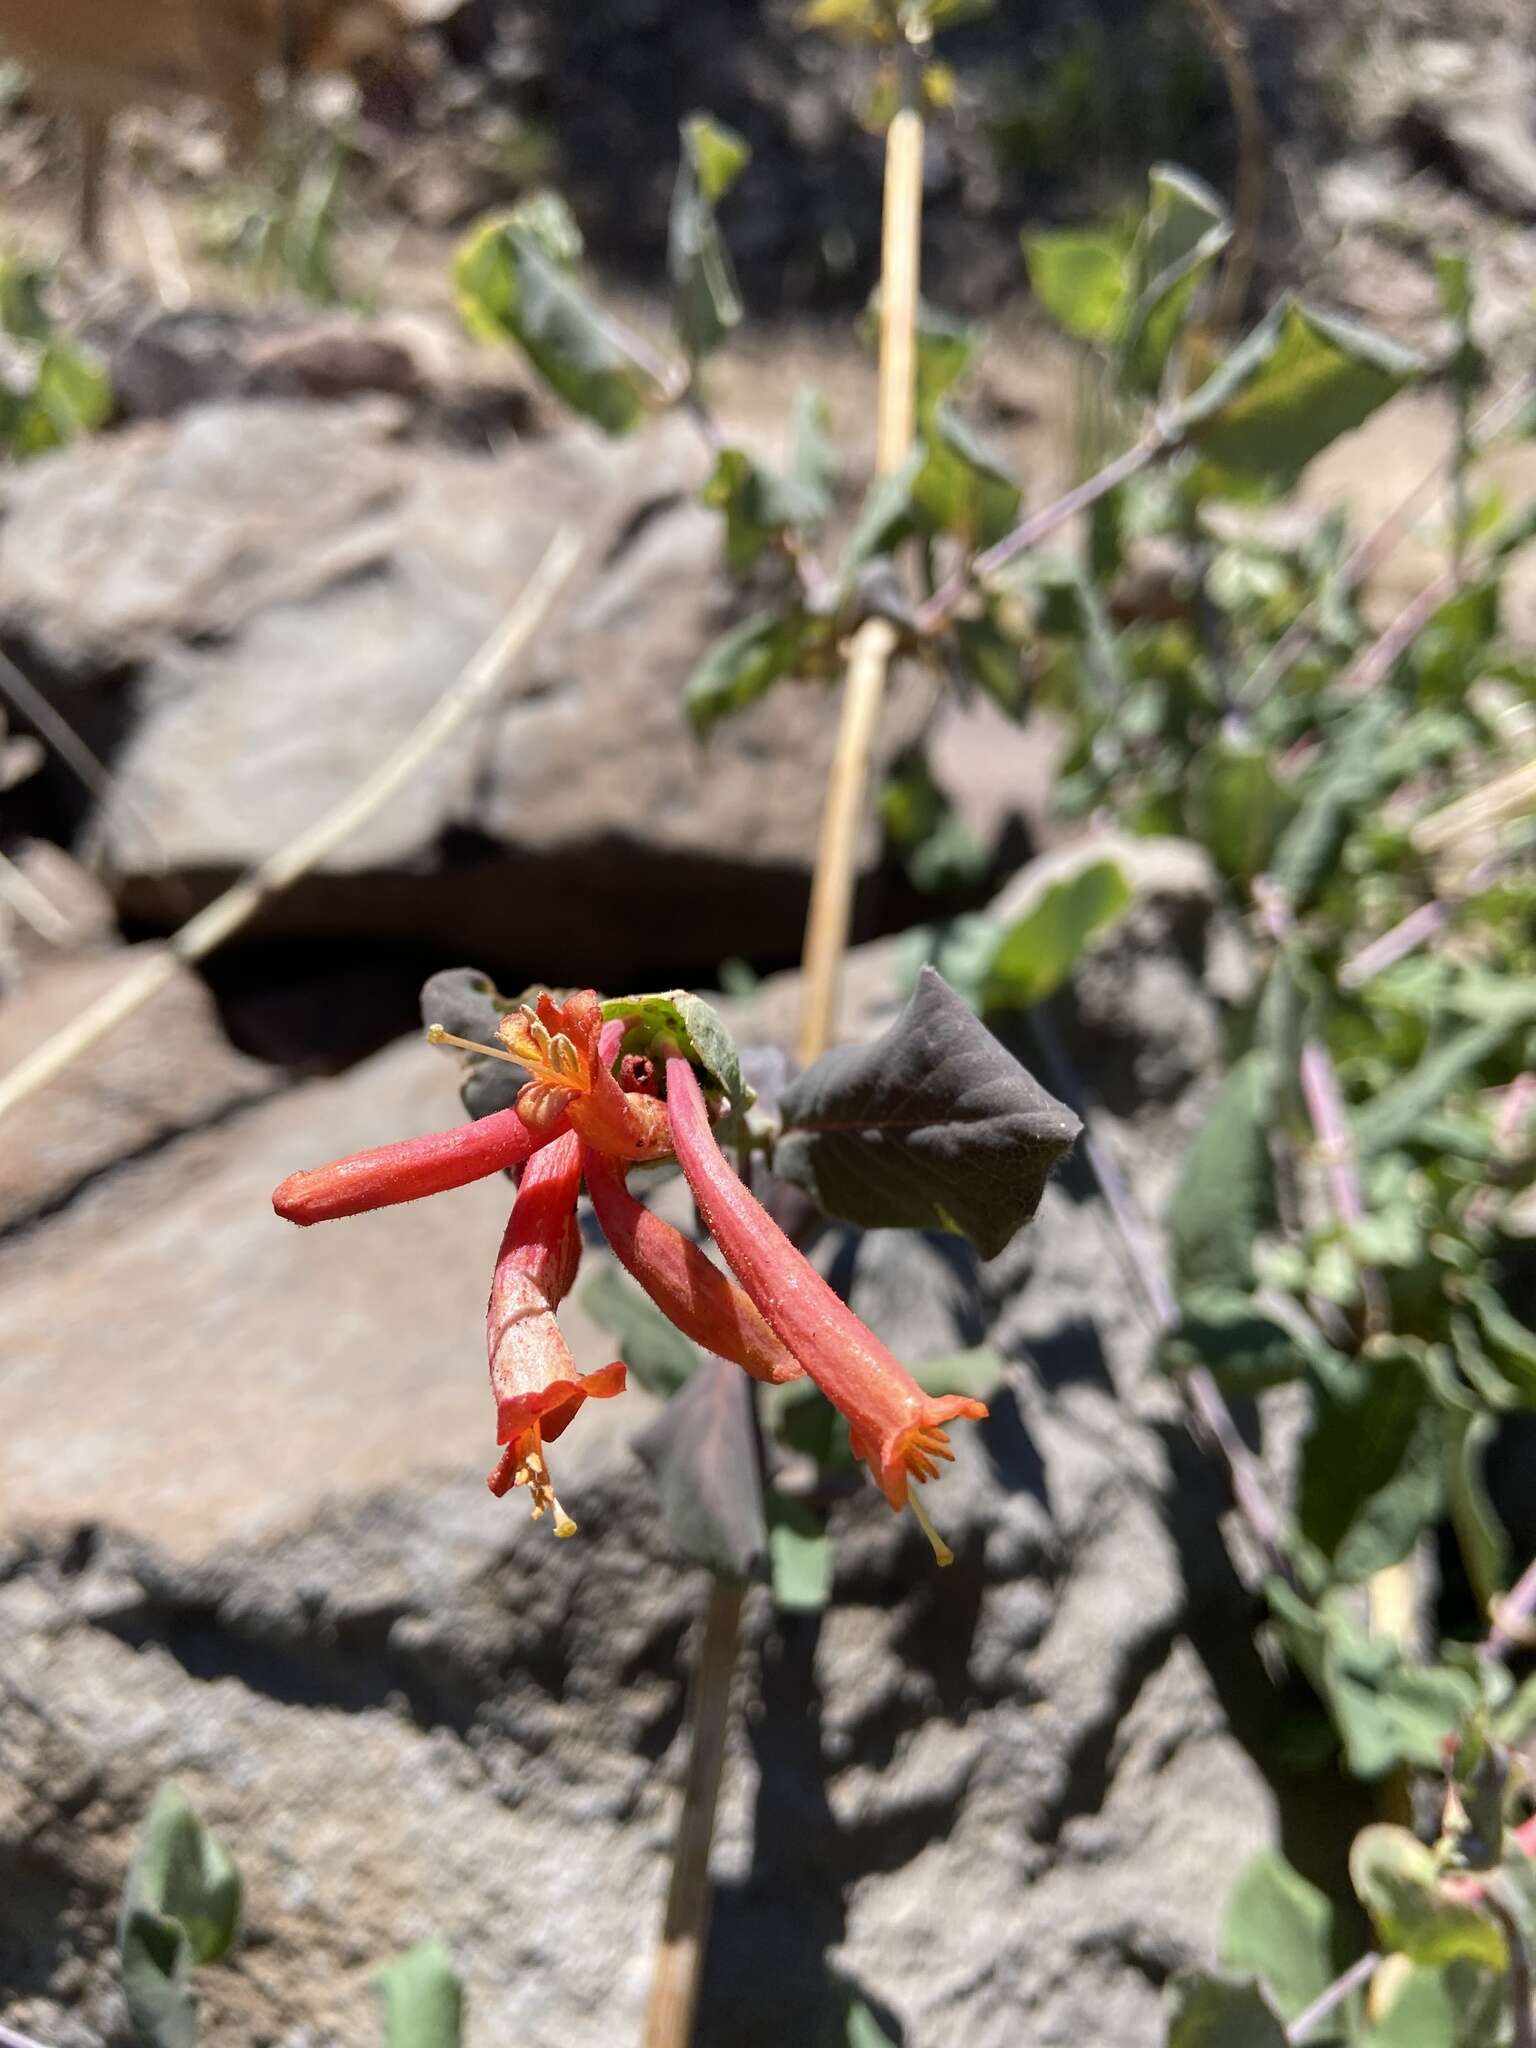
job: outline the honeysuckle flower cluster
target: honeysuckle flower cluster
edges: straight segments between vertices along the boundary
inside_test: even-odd
[[[895,1511],[911,1504],[943,1563],[950,1559],[912,1491],[951,1457],[945,1425],[988,1413],[975,1398],[929,1396],[787,1238],[720,1151],[704,1090],[684,1049],[659,1039],[648,1054],[622,1053],[627,1021],[605,1018],[598,994],[586,989],[560,1001],[548,993],[500,1019],[497,1047],[478,1046],[433,1027],[430,1039],[511,1060],[531,1076],[511,1107],[459,1128],[385,1146],[290,1176],[272,1197],[277,1214],[305,1226],[446,1191],[503,1170],[521,1169],[517,1193],[495,1266],[487,1312],[487,1346],[501,1455],[488,1480],[493,1493],[527,1485],[535,1518],[550,1513],[557,1536],[577,1528],[554,1494],[545,1452],[589,1398],[611,1398],[624,1390],[626,1369],[620,1360],[585,1375],[577,1371],[555,1314],[574,1281],[582,1247],[576,1209],[583,1184],[608,1244],[654,1303],[689,1338],[765,1383],[809,1377],[847,1419],[853,1447]],[[626,1184],[630,1167],[675,1157],[734,1281],[696,1243],[640,1203]]]

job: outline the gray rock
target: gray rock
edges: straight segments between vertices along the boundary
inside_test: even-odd
[[[497,1183],[308,1233],[272,1219],[267,1192],[292,1167],[454,1118],[454,1065],[412,1041],[333,1079],[296,1086],[99,1174],[51,1217],[0,1247],[0,1881],[0,1942],[12,2025],[84,2048],[124,2042],[111,1925],[133,1838],[156,1784],[174,1774],[237,1856],[247,1881],[247,1933],[232,1963],[201,1974],[205,2039],[374,2048],[373,1969],[430,1930],[446,1937],[469,1984],[468,2048],[602,2048],[637,2037],[656,1936],[682,1762],[684,1679],[699,1577],[673,1564],[629,1440],[650,1411],[643,1395],[590,1404],[557,1448],[556,1476],[583,1535],[561,1545],[480,1481],[491,1451],[479,1313],[508,1191]],[[1095,1211],[1063,1180],[1028,1233],[987,1269],[938,1238],[868,1237],[851,1260],[853,1301],[897,1350],[917,1359],[990,1339],[1009,1361],[988,1422],[955,1430],[956,1463],[930,1502],[958,1557],[940,1574],[916,1528],[860,1484],[835,1506],[836,1598],[823,1617],[777,1615],[754,1593],[714,1864],[717,1892],[698,2039],[754,2048],[813,2041],[851,1989],[894,2017],[907,2048],[1152,2039],[1166,1973],[1209,1954],[1230,1880],[1277,1825],[1271,1789],[1224,1720],[1209,1659],[1241,1655],[1248,1618],[1212,1533],[1215,1492],[1181,1466],[1168,1389],[1145,1375],[1146,1335]],[[583,1365],[611,1355],[579,1308],[561,1313]],[[1149,1165],[1147,1133],[1131,1122],[1117,1132],[1135,1174]],[[855,961],[853,980],[874,995],[883,949]]]
[[[23,639],[66,702],[112,699],[128,734],[115,760],[116,793],[86,835],[128,913],[161,923],[294,836],[355,787],[440,697],[504,612],[562,523],[585,537],[586,565],[503,699],[432,756],[401,795],[262,916],[262,933],[417,940],[438,952],[618,985],[659,964],[701,969],[732,953],[786,953],[797,947],[837,706],[831,692],[786,688],[727,726],[704,754],[689,736],[680,697],[690,667],[740,602],[721,576],[718,522],[693,500],[704,469],[698,444],[680,421],[618,446],[576,430],[485,458],[398,443],[398,414],[384,400],[356,404],[214,403],[35,463],[8,482],[0,552],[0,630]],[[896,750],[921,716],[917,690],[897,693],[886,737]]]

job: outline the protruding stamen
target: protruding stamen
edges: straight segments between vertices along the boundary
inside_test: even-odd
[[[537,1429],[529,1432],[530,1441],[519,1464],[514,1484],[528,1484],[532,1498],[531,1519],[538,1520],[547,1512],[552,1513],[554,1534],[557,1538],[566,1539],[578,1533],[578,1526],[563,1508],[554,1492]]]
[[[954,1563],[954,1554],[938,1533],[914,1489],[908,1493],[908,1503],[921,1529],[930,1542],[937,1564],[942,1568]]]
[[[495,1059],[521,1067],[523,1063],[504,1050],[466,1039],[450,1033],[442,1025],[434,1024],[426,1029],[426,1040],[433,1045],[448,1045],[467,1052]]]

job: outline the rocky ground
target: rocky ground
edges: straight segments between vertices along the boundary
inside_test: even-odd
[[[770,447],[803,376],[829,391],[856,485],[868,458],[869,372],[841,317],[868,282],[876,169],[848,65],[789,37],[790,6],[711,11],[696,36],[648,0],[555,14],[476,1],[436,33],[432,89],[457,131],[379,156],[351,260],[386,284],[370,316],[244,303],[195,258],[195,156],[153,188],[119,187],[111,272],[70,286],[119,396],[113,431],[0,479],[0,646],[111,767],[93,791],[58,757],[4,797],[3,847],[53,912],[40,934],[12,905],[0,927],[0,1076],[61,1028],[172,927],[339,799],[447,688],[562,522],[585,542],[573,588],[506,695],[199,977],[188,972],[5,1124],[0,1189],[0,2018],[60,2048],[127,2048],[111,1925],[133,1837],[156,1784],[174,1774],[238,1856],[249,1895],[236,1961],[206,1976],[206,2040],[319,2048],[377,2041],[372,1971],[430,1929],[446,1935],[470,1987],[470,2048],[601,2048],[634,2038],[651,1962],[681,1759],[683,1676],[701,1586],[669,1558],[633,1444],[647,1397],[587,1409],[559,1472],[584,1537],[560,1547],[482,1485],[491,1450],[479,1310],[507,1193],[491,1186],[315,1234],[278,1224],[266,1197],[292,1167],[454,1119],[453,1068],[410,1033],[419,980],[468,957],[502,978],[711,986],[729,955],[770,973],[734,1020],[753,1043],[792,1035],[797,951],[833,706],[816,692],[781,692],[698,751],[678,699],[699,648],[749,601],[720,574],[718,531],[694,499],[707,456],[681,422],[616,447],[561,426],[516,367],[465,347],[445,313],[453,231],[516,187],[511,143],[543,133],[603,260],[605,289],[649,321],[674,115],[701,99],[748,131],[759,154],[731,230],[764,322],[726,357],[715,399],[745,440]],[[1145,1317],[1087,1179],[1068,1172],[1017,1245],[984,1269],[940,1241],[866,1240],[852,1267],[855,1306],[914,1358],[992,1341],[1009,1359],[1007,1389],[941,1492],[953,1572],[867,1495],[840,1511],[836,1599],[822,1619],[781,1615],[755,1593],[715,1869],[719,1888],[699,2040],[708,2048],[817,2044],[855,1990],[908,2048],[1153,2040],[1162,1982],[1212,1947],[1230,1878],[1264,1841],[1319,1871],[1356,1821],[1347,1789],[1280,1773],[1244,1595],[1216,1535],[1219,1496],[1146,1361]],[[1402,332],[1433,339],[1426,251],[1465,232],[1486,259],[1488,341],[1512,354],[1536,268],[1525,10],[1368,6],[1255,10],[1254,55],[1275,133],[1274,262]],[[1167,147],[1220,176],[1232,143],[1205,58],[1175,96],[1188,30],[1173,10],[1047,11],[1025,31],[1008,12],[962,50],[962,122],[929,166],[935,295],[992,309],[993,342],[969,400],[1044,496],[1072,472],[1075,368],[1012,295],[1018,221],[1101,204],[1119,159],[1040,163],[1048,108],[1019,83],[1112,35],[1117,64],[1161,63]],[[1198,856],[1142,849],[1140,907],[1073,990],[1074,1041],[1133,1185],[1155,1211],[1218,1054],[1227,945]],[[991,857],[990,889],[1050,837],[1050,734],[979,710],[941,715],[932,758]],[[1383,517],[1444,453],[1445,411],[1433,392],[1394,405],[1308,477],[1307,503]],[[848,1029],[869,1031],[899,997],[899,928],[927,912],[869,834]],[[23,100],[0,136],[0,171],[31,234],[56,236],[67,194],[59,135]],[[1418,585],[1424,555],[1411,536],[1381,581],[1384,608]],[[578,1301],[566,1317],[582,1365],[610,1355]],[[929,716],[911,686],[893,703],[891,751]],[[1085,118],[1117,122],[1113,65]],[[1532,488],[1529,448],[1506,460],[1510,486]],[[1510,601],[1536,631],[1536,591]]]

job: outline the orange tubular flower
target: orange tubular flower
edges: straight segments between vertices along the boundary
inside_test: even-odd
[[[593,990],[574,993],[563,1004],[547,993],[539,995],[536,1007],[525,1006],[501,1020],[497,1033],[513,1059],[527,1068],[533,1078],[517,1097],[517,1111],[535,1136],[553,1129],[564,1115],[586,1145],[607,1157],[627,1161],[655,1160],[672,1150],[665,1106],[652,1096],[624,1091],[610,1070],[624,1027],[610,1025],[605,1036],[600,999]]]
[[[571,1536],[577,1528],[554,1495],[543,1448],[566,1428],[586,1398],[608,1398],[623,1392],[627,1370],[618,1361],[589,1374],[578,1374],[554,1313],[574,1279],[582,1245],[575,1214],[582,1176],[581,1146],[574,1132],[567,1132],[535,1155],[525,1169],[498,1258],[487,1309],[487,1336],[491,1381],[498,1412],[497,1443],[508,1447],[488,1483],[497,1496],[522,1483],[530,1486],[535,1519],[551,1509],[557,1537]]]
[[[804,1377],[804,1369],[769,1327],[747,1295],[724,1275],[694,1242],[642,1205],[627,1188],[623,1168],[584,1144],[581,1157],[587,1188],[597,1220],[615,1255],[672,1323],[688,1337],[763,1382],[778,1383]]]
[[[524,1162],[535,1147],[557,1136],[564,1126],[558,1119],[536,1137],[513,1108],[457,1128],[390,1144],[289,1176],[272,1195],[273,1207],[280,1216],[301,1226],[337,1219],[451,1190]]]
[[[770,1327],[849,1422],[854,1454],[867,1463],[893,1509],[912,1504],[942,1564],[952,1561],[909,1487],[936,1476],[939,1461],[952,1458],[943,1425],[959,1417],[986,1418],[985,1404],[964,1396],[930,1397],[788,1240],[725,1160],[714,1138],[702,1092],[687,1060],[673,1056],[666,1064],[667,1104],[675,1152],[706,1223],[726,1259]]]

